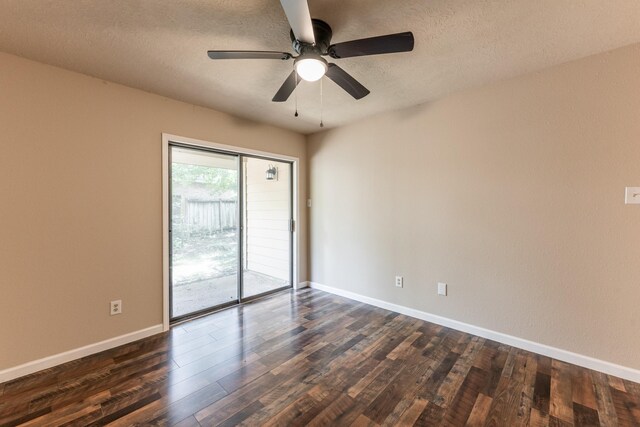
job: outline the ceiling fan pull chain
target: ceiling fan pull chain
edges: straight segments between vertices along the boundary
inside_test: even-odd
[[[298,117],[299,116],[297,106],[297,92],[294,88],[295,111],[294,116],[294,117]],[[295,88],[297,88],[298,82],[298,77],[297,73],[295,69],[295,64],[294,66],[294,70],[295,84]]]
[[[323,78],[320,78],[320,99],[321,103],[320,116],[320,128],[322,128],[324,127],[323,120]]]

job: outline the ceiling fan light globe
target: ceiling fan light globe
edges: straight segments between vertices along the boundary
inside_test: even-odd
[[[302,58],[297,60],[295,64],[295,68],[297,73],[303,80],[312,82],[320,79],[325,74],[327,70],[327,66],[326,62],[320,59],[312,58]]]

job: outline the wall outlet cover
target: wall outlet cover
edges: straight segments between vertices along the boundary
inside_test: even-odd
[[[403,277],[401,276],[396,276],[395,279],[395,286],[398,287],[402,288],[403,286]]]
[[[110,302],[110,315],[114,315],[121,314],[122,312],[122,301],[120,300],[115,300]]]

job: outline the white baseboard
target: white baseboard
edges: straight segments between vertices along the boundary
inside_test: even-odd
[[[640,383],[640,370],[627,367],[543,344],[465,323],[444,317],[366,296],[314,282],[308,282],[311,288],[320,290],[385,309],[409,316],[495,341],[580,366]]]
[[[0,383],[8,381],[65,363],[77,359],[122,345],[163,332],[163,324],[153,326],[99,342],[43,358],[20,365],[2,370],[0,370]]]
[[[310,283],[309,281],[305,281],[303,282],[299,282],[296,287],[295,289],[297,290],[305,288],[310,287]]]

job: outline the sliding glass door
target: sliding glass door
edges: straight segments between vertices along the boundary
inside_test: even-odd
[[[238,301],[239,233],[239,156],[174,146],[170,146],[171,240],[171,317],[175,319],[233,302]]]
[[[178,145],[169,145],[170,243],[170,316],[173,321],[241,302],[250,298],[292,286],[292,163]]]
[[[292,225],[291,198],[291,164],[266,159],[245,157],[243,161],[243,181],[244,185],[243,210],[244,231],[243,238],[243,262],[242,281],[243,285],[242,294],[244,298],[250,297],[274,290],[291,286],[291,229]]]

